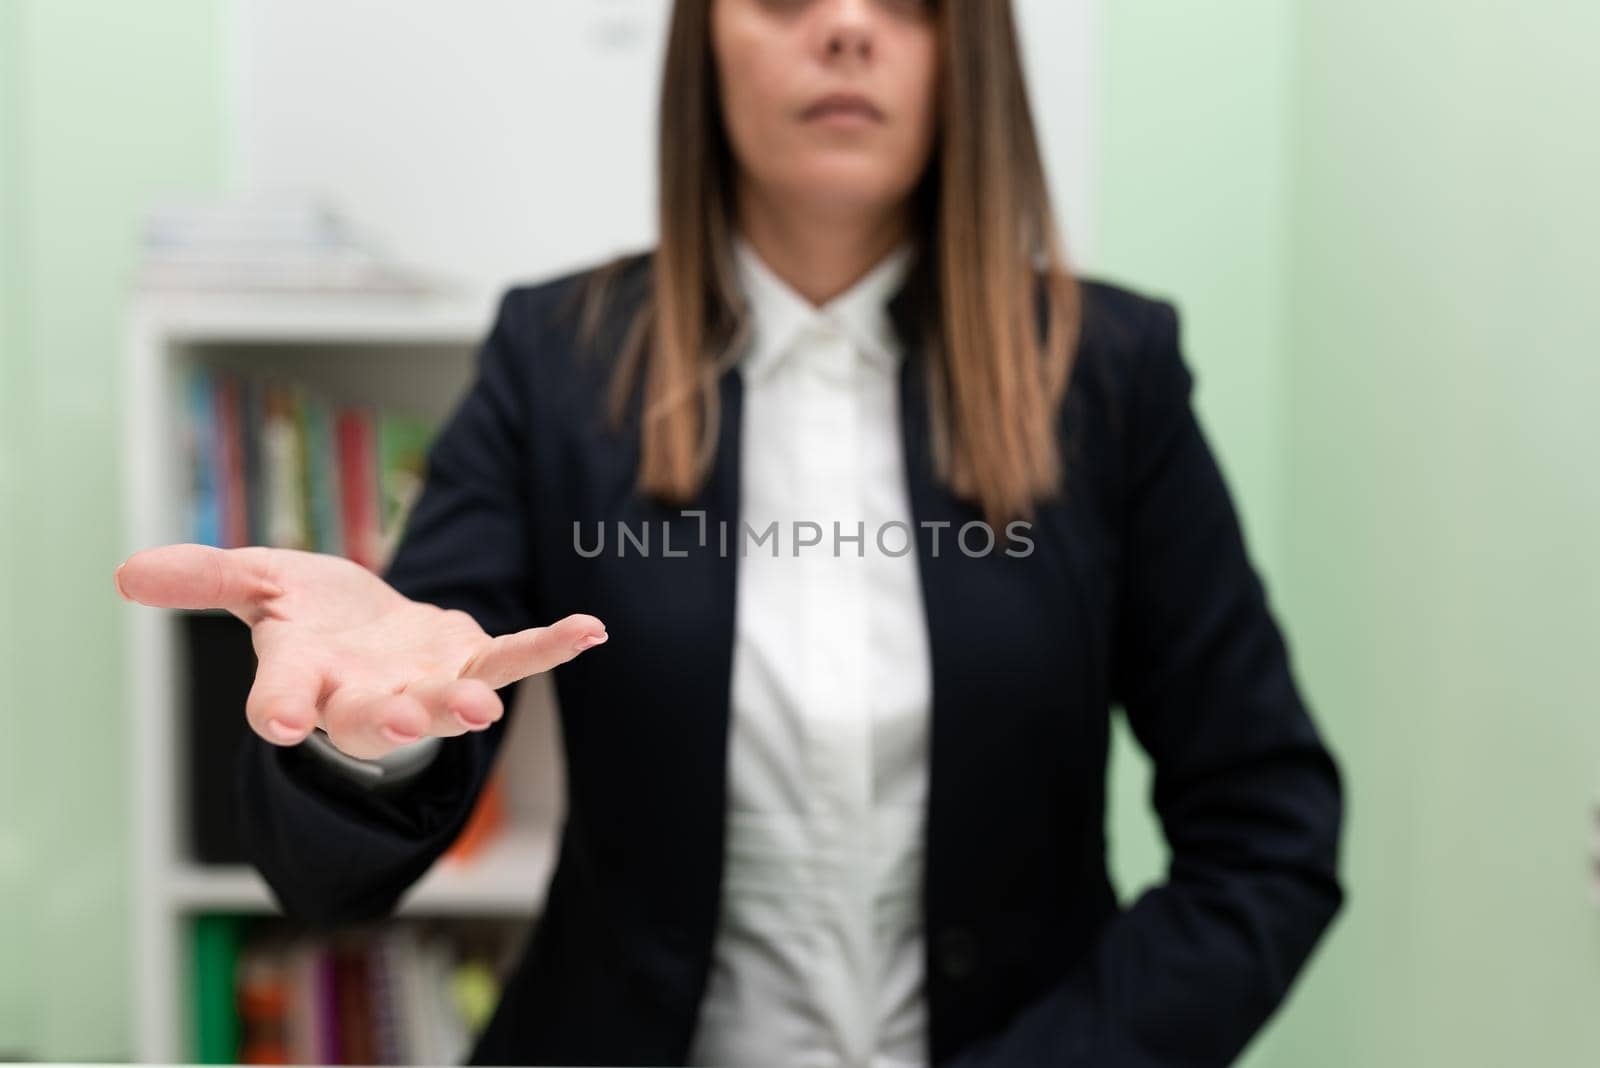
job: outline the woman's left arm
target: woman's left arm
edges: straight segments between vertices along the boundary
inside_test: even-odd
[[[1337,861],[1343,805],[1340,771],[1314,726],[1293,678],[1289,654],[1247,550],[1228,489],[1191,405],[1193,377],[1181,353],[1177,311],[1170,303],[1152,299],[1130,403],[1124,564],[1112,664],[1112,693],[1154,765],[1153,800],[1172,854],[1167,879],[1118,914],[1055,989],[1025,1009],[1001,1032],[972,1046],[953,1062],[961,1066],[1037,1063],[1145,1068],[1228,1064],[1279,1005],[1310,953],[1344,902]]]

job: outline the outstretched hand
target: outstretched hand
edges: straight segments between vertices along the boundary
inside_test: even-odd
[[[467,612],[409,600],[364,566],[341,556],[259,546],[227,549],[198,544],[172,544],[134,552],[117,570],[113,579],[123,599],[151,606],[186,609],[223,608],[250,626],[259,666],[245,708],[251,729],[273,744],[295,745],[320,725],[336,747],[356,758],[373,759],[427,736],[449,737],[487,728],[504,714],[498,688],[554,667],[607,640],[603,622],[588,614],[572,614],[551,624],[491,638]]]

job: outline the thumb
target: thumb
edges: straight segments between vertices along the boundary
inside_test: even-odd
[[[228,550],[190,542],[156,547],[134,553],[114,572],[114,584],[123,599],[156,607],[191,609],[222,608],[248,620],[261,600],[280,595],[284,591],[267,576],[271,549],[254,546]]]

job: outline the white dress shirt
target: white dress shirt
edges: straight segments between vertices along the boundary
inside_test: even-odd
[[[818,309],[775,274],[741,236],[735,237],[739,281],[750,302],[753,332],[742,356],[741,530],[729,530],[729,552],[736,555],[736,614],[730,718],[726,856],[721,913],[690,1063],[709,1065],[899,1068],[927,1064],[920,899],[931,669],[901,442],[898,382],[901,354],[885,307],[909,267],[910,247],[902,244],[843,294]]]

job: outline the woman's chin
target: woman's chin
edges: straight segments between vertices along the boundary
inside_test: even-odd
[[[846,216],[881,213],[901,203],[906,195],[905,187],[872,168],[831,166],[801,169],[787,177],[786,184],[789,188],[785,197],[794,203],[805,205],[809,213]]]

